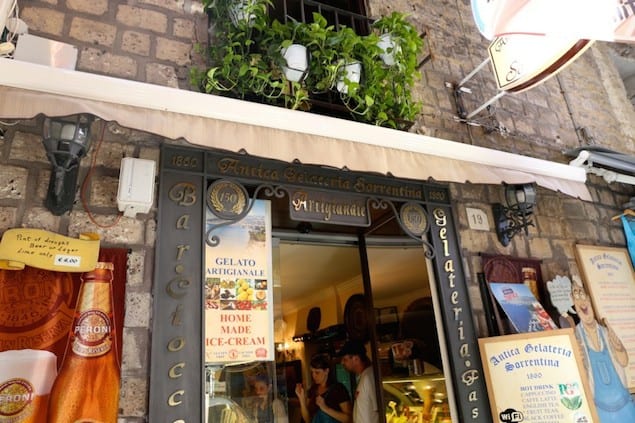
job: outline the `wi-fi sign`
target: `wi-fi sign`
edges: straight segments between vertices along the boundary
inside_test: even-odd
[[[524,421],[524,417],[522,412],[514,410],[515,409],[508,408],[500,413],[499,416],[501,422],[506,423],[515,423],[522,422]]]

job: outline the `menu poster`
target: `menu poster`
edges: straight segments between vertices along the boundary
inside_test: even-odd
[[[205,249],[205,361],[211,363],[219,363],[273,360],[275,352],[273,330],[271,217],[270,202],[265,200],[255,200],[254,206],[244,218],[232,224],[217,226],[221,223],[228,223],[219,219],[208,210],[207,214],[206,229],[218,237],[219,243],[215,246],[207,245]]]
[[[492,413],[495,422],[521,422],[525,423],[546,422],[600,423],[589,389],[573,330],[568,328],[539,332],[508,335],[479,339],[480,354],[483,365]]]
[[[629,363],[626,369],[627,377],[627,386],[632,392],[635,388],[635,275],[628,252],[625,248],[584,245],[576,245],[576,255],[585,286],[591,298],[596,319],[609,325],[614,331],[628,352]]]
[[[502,283],[492,282],[488,284],[494,296],[518,333],[525,332],[534,332],[555,329],[558,329],[554,322],[527,285],[518,283]]]

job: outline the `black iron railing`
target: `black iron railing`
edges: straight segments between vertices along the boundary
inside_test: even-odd
[[[277,0],[273,2],[275,6],[271,13],[275,17],[284,22],[291,19],[305,23],[312,22],[312,13],[317,12],[326,18],[328,22],[338,30],[343,26],[350,27],[359,35],[366,35],[369,33],[372,20],[365,15],[364,7],[362,2],[352,1],[338,1],[332,2],[347,8],[310,0]]]

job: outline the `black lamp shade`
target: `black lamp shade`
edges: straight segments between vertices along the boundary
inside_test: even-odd
[[[43,142],[47,155],[53,166],[45,205],[54,215],[60,215],[71,209],[75,198],[77,180],[79,171],[79,165],[81,158],[85,156],[90,147],[90,126],[93,119],[91,115],[77,115],[70,118],[45,118],[43,126]]]

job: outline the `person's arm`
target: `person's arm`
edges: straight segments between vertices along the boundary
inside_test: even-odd
[[[322,411],[332,417],[336,420],[341,423],[349,423],[351,420],[351,416],[353,413],[353,408],[350,401],[341,402],[339,405],[341,411],[329,407],[324,401],[323,397],[317,397],[315,402]]]
[[[319,408],[325,413],[336,420],[341,423],[349,423],[351,418],[352,411],[352,407],[350,401],[346,401],[339,404],[341,411],[330,407],[326,404],[322,396],[318,396],[316,399],[316,403]]]
[[[629,359],[628,354],[623,344],[617,335],[612,328],[607,323],[606,319],[603,319],[603,322],[607,330],[607,334],[609,346],[613,355],[620,366],[624,368],[628,366]]]
[[[307,403],[306,393],[302,385],[303,384],[296,384],[295,392],[299,400],[302,418],[305,423],[310,423],[309,413]]]
[[[352,404],[349,393],[345,386],[340,383],[336,383],[331,385],[323,397],[321,402],[325,405],[320,407],[322,411],[334,419],[341,423],[347,423],[352,422]],[[319,405],[317,399],[315,404]],[[328,403],[326,400],[328,397]]]

